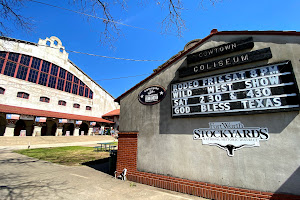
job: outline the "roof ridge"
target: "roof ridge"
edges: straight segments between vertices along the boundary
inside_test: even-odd
[[[121,98],[122,98],[139,86],[141,85],[151,78],[155,76],[188,53],[206,41],[210,38],[215,35],[238,35],[236,34],[243,35],[249,34],[254,35],[268,35],[266,34],[273,35],[293,35],[300,36],[300,32],[294,31],[249,31],[245,30],[241,31],[219,31],[216,29],[212,29],[209,35],[202,39],[200,41],[190,48],[179,52],[179,53],[173,56],[167,61],[161,65],[156,69],[154,69],[154,71],[151,75],[147,77],[125,92],[115,99],[115,101],[120,103]]]

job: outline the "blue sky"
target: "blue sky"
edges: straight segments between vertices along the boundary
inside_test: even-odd
[[[187,29],[183,34],[182,38],[176,37],[176,34],[161,34],[161,22],[167,12],[156,5],[155,0],[144,0],[141,6],[140,1],[128,2],[127,11],[121,11],[117,8],[112,8],[111,13],[121,22],[134,26],[152,30],[148,31],[120,25],[118,26],[122,31],[122,36],[114,44],[114,49],[101,45],[100,40],[100,34],[103,30],[104,26],[101,20],[93,19],[88,19],[78,14],[32,2],[25,3],[25,8],[21,10],[23,15],[27,17],[31,17],[35,26],[33,32],[27,34],[21,30],[16,29],[12,26],[13,31],[7,36],[37,43],[39,38],[45,39],[46,37],[57,36],[62,42],[66,49],[99,55],[135,59],[160,60],[167,60],[174,55],[183,49],[185,44],[194,39],[203,38],[209,35],[210,31],[215,28],[220,31],[241,30],[291,30],[300,31],[300,11],[300,0],[291,0],[287,1],[277,0],[253,0],[249,1],[233,0],[224,0],[217,3],[213,6],[206,0],[204,0],[203,6],[197,1],[183,1],[185,10],[181,13],[186,22]],[[152,73],[154,69],[163,63],[163,61],[155,62],[139,62],[110,59],[78,54],[69,52],[69,59],[74,63],[112,95],[116,98]],[[39,1],[74,10],[78,10],[76,6],[68,3],[68,1],[41,0]],[[143,74],[149,74],[141,76],[109,80],[102,80],[105,79],[140,75]]]

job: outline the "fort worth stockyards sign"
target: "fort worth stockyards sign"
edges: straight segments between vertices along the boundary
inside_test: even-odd
[[[245,127],[241,122],[237,121],[237,122],[209,122],[209,128],[204,128],[194,129],[193,133],[194,135],[194,140],[202,140],[202,144],[214,145],[219,147],[227,151],[228,156],[234,156],[234,151],[244,147],[255,147],[260,146],[260,140],[268,140],[269,136],[267,128],[255,127]]]

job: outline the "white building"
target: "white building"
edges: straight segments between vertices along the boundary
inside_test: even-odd
[[[108,126],[114,122],[100,118],[102,115],[112,110],[119,108],[118,104],[114,102],[114,98],[99,85],[68,59],[68,54],[61,42],[57,37],[53,36],[44,40],[40,39],[38,44],[5,37],[0,37],[0,136],[14,136],[25,135],[29,136],[50,135],[56,136],[65,135],[90,135],[101,127]]]

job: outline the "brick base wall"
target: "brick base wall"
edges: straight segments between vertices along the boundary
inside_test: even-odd
[[[293,195],[279,194],[274,193],[257,191],[225,186],[218,185],[178,178],[156,174],[137,171],[137,152],[138,132],[120,132],[118,142],[117,167],[117,173],[120,174],[125,167],[127,170],[127,178],[128,180],[156,187],[179,192],[197,196],[206,198],[210,199],[223,200],[290,200],[300,200],[300,196]]]
[[[118,135],[119,135],[118,142],[117,164],[117,165],[116,169],[119,175],[119,173],[121,173],[124,168],[126,168],[128,172],[128,174],[130,174],[137,171],[137,139],[138,133],[136,132],[129,132],[123,133],[125,132],[119,132]]]

